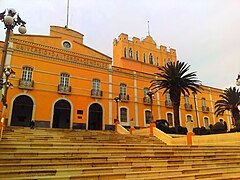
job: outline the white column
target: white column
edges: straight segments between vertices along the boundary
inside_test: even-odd
[[[112,115],[112,108],[113,110],[112,105],[113,102],[112,97],[112,66],[110,63],[109,68],[109,123],[107,124],[112,125],[113,118]]]
[[[138,102],[137,87],[137,78],[136,71],[133,72],[134,76],[134,99],[135,113],[135,125],[138,126],[139,126],[138,115]]]
[[[158,119],[161,119],[161,115],[160,104],[160,97],[159,92],[156,93],[157,97],[157,103],[158,115]],[[156,118],[155,120],[157,120]]]
[[[212,113],[213,121],[214,123],[213,124],[217,123],[216,122],[215,116],[214,113],[214,107],[212,97],[211,89],[209,87],[208,90],[209,88],[210,101],[211,109],[210,107],[211,111],[210,113]]]

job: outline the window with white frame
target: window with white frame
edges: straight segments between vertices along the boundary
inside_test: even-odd
[[[173,117],[172,113],[167,113],[167,120],[169,124],[169,126],[173,126]]]
[[[206,99],[204,98],[202,98],[202,106],[205,107],[206,107]]]
[[[185,102],[185,104],[189,105],[190,104],[189,101],[189,96],[187,95],[184,96]]]
[[[127,53],[126,48],[124,48],[124,56],[126,59]]]
[[[96,91],[99,91],[100,89],[100,80],[98,79],[93,79],[92,84],[92,89]]]
[[[150,124],[151,122],[151,111],[149,110],[145,110],[145,122],[146,124]]]
[[[70,78],[69,74],[63,73],[61,73],[60,76],[60,85],[63,86],[68,87],[69,85],[69,76]]]
[[[22,68],[22,80],[27,81],[32,81],[33,68],[25,66],[25,67]]]
[[[171,102],[170,96],[170,93],[168,92],[166,92],[166,102],[170,102],[169,103]]]
[[[149,92],[149,88],[147,87],[145,87],[144,90],[144,97],[148,97],[147,93]]]
[[[133,58],[133,53],[132,48],[129,48],[129,58]]]
[[[209,122],[209,118],[208,117],[204,117],[204,126],[205,128],[209,128],[209,124],[210,126]]]
[[[127,94],[126,91],[126,84],[122,83],[120,85],[120,94],[122,95],[126,95]]]
[[[153,64],[153,56],[151,52],[149,55],[149,64]]]
[[[127,115],[128,111],[127,113],[127,108],[123,107],[121,107],[120,110],[120,121],[124,123],[127,123]]]
[[[187,121],[185,122],[191,122],[192,120],[192,116],[191,115],[187,115]]]

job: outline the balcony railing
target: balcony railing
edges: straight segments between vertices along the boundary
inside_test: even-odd
[[[150,105],[151,104],[151,100],[150,97],[144,97],[143,99],[143,103],[147,105]]]
[[[125,100],[125,102],[129,101],[129,95],[125,94],[119,94],[119,96],[120,100],[124,102]]]
[[[71,86],[60,85],[59,83],[58,88],[58,93],[63,94],[71,94]]]
[[[185,106],[185,110],[192,110],[193,109],[192,104],[185,103],[184,106]]]
[[[209,111],[209,107],[205,106],[202,106],[202,111],[206,113],[210,112]]]
[[[33,89],[34,85],[34,81],[32,79],[32,81],[21,79],[19,79],[19,86],[18,87],[22,89]]]
[[[103,91],[94,89],[92,89],[91,92],[91,96],[97,98],[101,98],[103,95]]]
[[[166,100],[165,101],[165,106],[169,108],[172,108],[173,106],[172,101]]]

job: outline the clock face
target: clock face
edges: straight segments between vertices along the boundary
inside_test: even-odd
[[[72,48],[71,47],[71,46],[70,42],[66,41],[64,41],[63,44],[64,47],[68,49]]]

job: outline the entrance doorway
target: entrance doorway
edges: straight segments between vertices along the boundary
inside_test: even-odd
[[[65,100],[60,100],[56,102],[54,106],[53,125],[52,123],[52,127],[54,128],[70,128],[71,109],[71,106],[69,102]]]
[[[92,104],[89,108],[88,129],[91,130],[102,130],[102,119],[103,113],[101,105],[97,104],[99,103],[96,103]]]
[[[32,119],[33,103],[32,99],[28,96],[24,95],[21,95],[16,98],[13,103],[13,107],[11,119],[11,126],[29,126]]]

